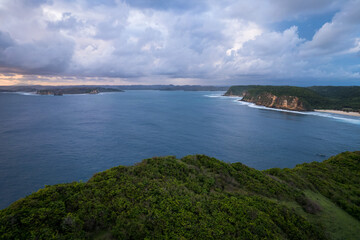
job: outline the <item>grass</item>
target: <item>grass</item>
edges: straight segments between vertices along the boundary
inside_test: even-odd
[[[283,202],[284,205],[290,208],[293,208],[297,213],[305,218],[310,222],[317,225],[322,225],[324,229],[327,234],[329,239],[338,240],[355,240],[359,239],[360,233],[360,222],[356,219],[343,210],[335,204],[329,199],[320,194],[309,190],[304,191],[305,196],[315,202],[321,206],[321,211],[316,214],[312,214],[306,213],[303,209],[298,203],[294,202]]]

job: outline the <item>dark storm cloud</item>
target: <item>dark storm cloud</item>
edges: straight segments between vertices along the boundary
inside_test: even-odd
[[[5,49],[9,47],[14,45],[15,44],[13,40],[10,36],[10,34],[6,32],[1,32],[0,30],[0,51]]]
[[[13,69],[18,69],[15,71],[19,73],[36,74],[51,74],[63,72],[69,65],[73,51],[73,44],[70,40],[65,40],[58,36],[53,38],[46,39],[23,44],[15,42],[8,33],[0,32],[0,65],[2,68]]]

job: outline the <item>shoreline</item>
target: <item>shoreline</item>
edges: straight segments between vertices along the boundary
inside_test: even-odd
[[[331,113],[344,115],[353,116],[360,117],[360,113],[358,112],[347,112],[339,110],[326,110],[314,109],[315,113],[316,112]]]

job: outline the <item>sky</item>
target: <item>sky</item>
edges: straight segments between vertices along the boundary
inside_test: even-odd
[[[0,0],[0,85],[22,85],[26,84],[63,85],[98,84],[102,85],[145,84],[174,84],[178,85],[191,84],[214,85],[253,84],[323,85],[360,85],[360,0],[221,0],[68,0]]]

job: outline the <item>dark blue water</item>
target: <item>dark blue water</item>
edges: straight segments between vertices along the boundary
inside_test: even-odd
[[[155,156],[174,155],[180,157],[190,154],[206,154],[228,162],[240,162],[258,169],[265,169],[273,167],[293,167],[298,163],[320,161],[343,151],[360,150],[360,119],[355,117],[345,117],[333,115],[308,115],[260,109],[238,104],[233,98],[219,97],[220,92],[144,91],[129,91],[122,93],[114,93],[95,95],[68,95],[60,97],[13,94],[0,94],[0,208],[4,208],[14,201],[46,185],[89,179],[94,173],[119,165],[131,165],[144,159]]]

